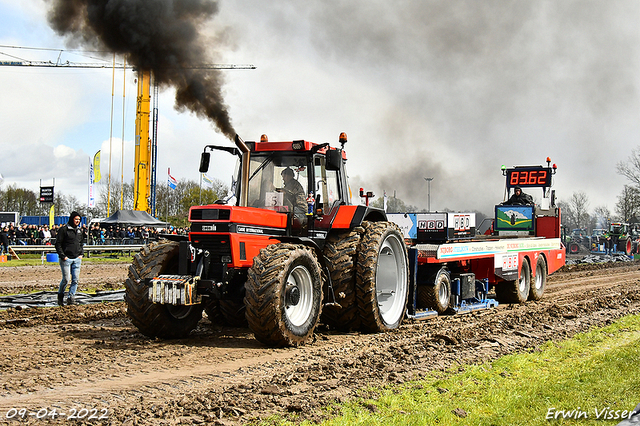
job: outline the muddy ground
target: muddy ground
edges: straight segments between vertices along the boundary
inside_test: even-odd
[[[624,315],[640,312],[640,265],[636,263],[580,266],[568,267],[550,277],[543,301],[501,306],[496,309],[458,316],[446,316],[419,322],[406,321],[398,330],[384,334],[337,333],[320,326],[312,343],[302,348],[267,349],[255,340],[248,329],[223,327],[212,323],[205,317],[188,339],[169,341],[149,339],[140,334],[127,318],[124,302],[58,308],[16,309],[0,312],[0,423],[19,424],[5,417],[24,407],[30,424],[64,423],[72,413],[83,414],[86,424],[141,425],[176,424],[243,424],[277,413],[295,419],[321,420],[335,413],[320,408],[369,394],[363,389],[371,385],[399,384],[460,364],[494,359],[502,355],[535,348],[546,341],[562,339],[595,326],[605,325]],[[56,264],[34,267],[0,268],[0,293],[30,290],[54,290],[60,274]],[[82,267],[80,289],[120,289],[128,265],[86,265]],[[55,410],[66,415],[55,418],[36,419],[36,415]],[[104,419],[87,421],[88,416],[83,409]],[[474,407],[460,407],[471,412]]]

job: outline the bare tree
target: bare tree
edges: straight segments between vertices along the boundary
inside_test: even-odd
[[[627,222],[632,218],[637,215],[640,209],[640,191],[637,187],[629,185],[625,185],[621,193],[617,198],[618,200],[615,209],[618,219],[623,222]]]
[[[39,205],[38,198],[34,192],[30,190],[22,188],[18,188],[17,185],[10,185],[0,193],[0,207],[1,211],[18,212],[20,216],[33,215],[37,213]]]
[[[588,197],[585,192],[582,191],[578,192],[574,192],[571,198],[570,203],[575,216],[576,221],[579,228],[586,228],[588,225],[589,217],[588,208],[589,204]]]
[[[134,205],[134,201],[133,182],[129,183],[123,183],[122,188],[118,185],[112,185],[110,192],[106,185],[101,185],[98,189],[98,196],[96,202],[96,207],[91,211],[97,211],[98,212],[97,216],[103,216],[105,217],[116,212],[117,210],[121,210],[121,202],[122,204],[122,210],[132,210]]]
[[[589,202],[588,197],[585,192],[581,191],[579,192],[574,192],[569,201],[559,201],[558,205],[562,210],[563,225],[565,225],[568,229],[581,228],[587,228],[589,224],[590,218],[588,211]]]
[[[630,157],[626,161],[622,161],[618,163],[616,168],[618,173],[619,174],[624,176],[632,182],[636,186],[640,186],[640,147],[637,147],[632,150]]]

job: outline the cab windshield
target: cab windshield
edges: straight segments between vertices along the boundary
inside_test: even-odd
[[[306,199],[308,195],[308,161],[306,156],[285,155],[280,153],[251,154],[248,189],[248,206],[282,212],[305,213],[307,208]]]

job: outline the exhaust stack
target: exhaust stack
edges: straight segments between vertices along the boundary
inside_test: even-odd
[[[240,188],[241,197],[239,201],[241,206],[247,207],[248,203],[248,182],[249,178],[250,156],[250,150],[240,136],[236,134],[234,139],[235,143],[238,148],[242,153],[242,166]]]

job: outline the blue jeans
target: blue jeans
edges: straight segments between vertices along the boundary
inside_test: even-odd
[[[77,288],[81,264],[82,259],[80,257],[73,259],[67,258],[67,260],[59,260],[62,272],[62,279],[59,286],[58,294],[64,294],[66,287],[69,282],[69,278],[71,278],[71,282],[69,290],[69,296],[74,296]]]

